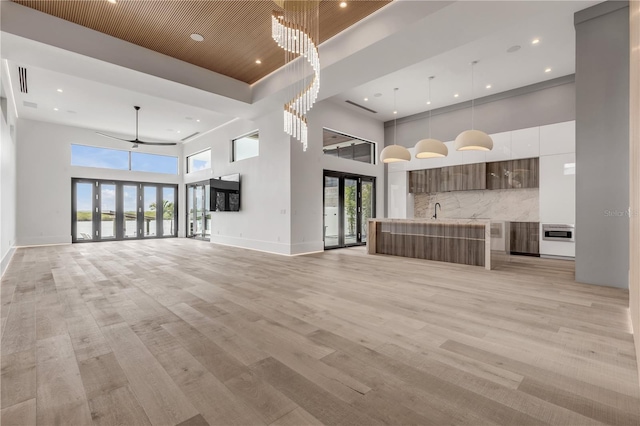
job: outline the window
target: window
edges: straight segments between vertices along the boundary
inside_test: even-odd
[[[145,153],[137,152],[131,152],[131,171],[138,171],[171,174],[178,174],[178,161],[177,157]]]
[[[327,155],[371,164],[375,164],[375,153],[376,147],[375,143],[367,141],[343,134],[327,129],[323,129],[323,153]]]
[[[174,156],[161,155],[96,147],[72,144],[71,147],[71,166],[91,167],[121,170],[151,172],[178,175],[178,158]]]
[[[249,158],[259,156],[259,134],[257,131],[252,133],[233,140],[232,143],[232,162],[238,161]]]
[[[129,170],[129,152],[120,150],[72,144],[71,149],[71,165],[76,166],[103,168],[121,170]]]
[[[197,172],[197,171],[209,169],[211,168],[211,150],[210,149],[188,156],[187,157],[187,173]]]

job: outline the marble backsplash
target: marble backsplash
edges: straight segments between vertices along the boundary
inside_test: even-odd
[[[438,218],[483,218],[519,222],[539,222],[539,188],[529,189],[482,190],[470,191],[458,191],[429,194],[419,193],[414,195],[414,218],[431,218],[433,215],[435,202],[439,202],[441,206],[438,210]]]

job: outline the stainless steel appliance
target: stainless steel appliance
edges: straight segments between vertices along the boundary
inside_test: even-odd
[[[575,226],[571,224],[542,224],[542,239],[550,241],[562,241],[571,242],[575,241]]]

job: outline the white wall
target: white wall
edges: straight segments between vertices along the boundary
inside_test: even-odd
[[[184,179],[185,183],[207,180],[214,176],[241,173],[242,196],[240,212],[212,212],[212,229],[211,242],[284,254],[299,254],[323,250],[323,169],[377,177],[377,212],[381,215],[384,205],[383,192],[384,184],[382,165],[373,165],[322,155],[322,129],[325,127],[378,143],[378,153],[382,149],[383,135],[383,123],[353,113],[338,105],[327,102],[321,102],[314,106],[309,116],[309,139],[307,152],[303,151],[302,144],[283,133],[282,110],[276,110],[253,121],[237,119],[183,146],[184,157],[208,148],[212,148],[212,170],[203,171],[187,174]],[[231,163],[231,140],[254,130],[259,130],[259,156]],[[184,206],[184,194],[181,199]]]
[[[131,149],[131,144],[102,137],[91,130],[31,120],[18,119],[17,166],[17,227],[16,234],[17,246],[71,243],[71,177],[179,184],[182,180],[180,175],[172,175],[71,166],[71,144],[78,144],[126,150]],[[180,147],[141,147],[136,151],[178,156],[180,155]]]
[[[290,139],[282,130],[282,111],[276,111],[252,121],[237,119],[183,146],[184,162],[187,156],[208,148],[212,149],[212,169],[186,174],[183,182],[189,183],[207,180],[212,177],[240,173],[241,177],[241,210],[237,212],[211,212],[211,242],[283,254],[290,254],[291,229],[290,224]],[[259,130],[259,156],[231,163],[231,140],[255,130]],[[183,206],[185,197],[183,193],[181,199]],[[184,211],[180,220],[184,221]]]
[[[8,264],[15,249],[16,235],[16,140],[17,130],[15,112],[13,105],[12,100],[8,100],[6,107],[7,111],[7,122],[3,115],[0,119],[0,237],[0,276],[3,274]]]
[[[293,141],[291,163],[292,207],[292,249],[294,253],[323,250],[323,170],[357,174],[376,178],[376,215],[381,218],[384,213],[384,168],[382,164],[369,164],[323,154],[323,127],[342,133],[376,143],[376,162],[378,162],[379,155],[384,146],[384,130],[383,123],[365,116],[353,112],[342,106],[329,101],[322,101],[315,105],[309,115],[309,147],[304,153],[300,143]]]

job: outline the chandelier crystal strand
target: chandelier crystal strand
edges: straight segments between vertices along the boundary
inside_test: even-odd
[[[301,2],[293,1],[293,9],[289,11],[285,0],[285,12],[274,11],[272,18],[272,37],[279,47],[285,50],[285,59],[295,74],[294,93],[291,100],[284,105],[284,128],[286,133],[299,140],[303,145],[303,149],[306,151],[308,141],[307,114],[316,101],[319,93],[320,63],[317,45],[318,33],[317,23],[318,19],[318,2],[313,0]],[[311,66],[313,73],[309,83],[305,74],[306,70],[305,63]]]

